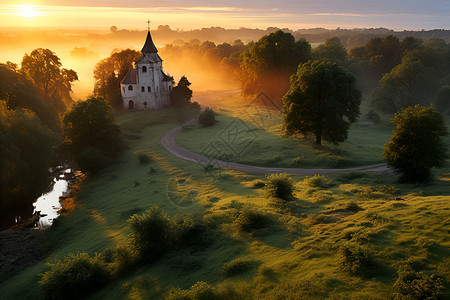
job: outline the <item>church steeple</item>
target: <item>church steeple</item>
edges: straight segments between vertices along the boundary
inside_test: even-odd
[[[148,19],[148,32],[147,36],[146,41],[141,51],[143,53],[157,53],[158,51],[152,39],[150,32],[150,22]]]

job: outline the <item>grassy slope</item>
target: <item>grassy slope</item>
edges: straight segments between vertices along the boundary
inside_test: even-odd
[[[235,104],[232,111],[219,109],[217,119],[218,123],[214,126],[209,128],[202,128],[197,125],[191,130],[186,130],[176,137],[176,142],[194,152],[205,153],[214,158],[225,158],[231,161],[262,166],[270,166],[308,168],[337,168],[375,164],[383,161],[382,154],[385,144],[392,133],[393,126],[387,122],[373,126],[366,126],[363,118],[351,126],[348,140],[338,146],[325,142],[322,148],[315,147],[309,138],[301,137],[287,137],[283,134],[281,126],[281,115],[273,111],[267,111],[263,109],[250,108],[237,104],[240,96],[235,94],[231,101]],[[210,151],[209,147],[211,143],[219,150]]]
[[[236,232],[229,223],[221,226],[222,238],[206,249],[192,254],[203,261],[202,267],[192,271],[181,271],[174,266],[173,258],[168,257],[151,266],[145,266],[118,282],[114,283],[92,295],[92,299],[135,299],[163,297],[172,286],[187,288],[201,279],[215,286],[231,285],[244,293],[250,293],[258,297],[294,296],[329,297],[348,299],[350,295],[356,298],[384,299],[391,296],[396,263],[414,256],[421,270],[439,274],[450,281],[449,241],[450,209],[449,198],[450,188],[447,181],[437,181],[429,186],[397,185],[394,178],[368,177],[363,175],[328,177],[331,184],[324,188],[313,187],[302,177],[296,177],[296,200],[286,205],[281,205],[266,197],[262,190],[252,188],[253,180],[263,178],[230,171],[210,174],[205,172],[201,166],[186,162],[167,153],[157,144],[162,134],[178,123],[179,115],[171,111],[125,113],[118,118],[129,147],[120,162],[88,181],[79,193],[77,211],[60,219],[57,226],[48,232],[49,258],[83,251],[93,254],[123,241],[127,234],[126,221],[130,215],[154,205],[160,206],[172,216],[176,213],[198,211],[217,215],[235,212],[239,207],[247,205],[270,214],[275,220],[272,229],[253,236]],[[355,233],[378,254],[381,262],[381,270],[368,277],[351,276],[339,269],[337,255],[339,246],[349,235]],[[0,294],[7,299],[40,299],[40,292],[37,285],[37,274],[46,270],[45,263],[40,263],[30,267],[0,284]],[[187,178],[191,176],[201,184],[202,190],[196,199],[196,204],[189,208],[179,208],[169,201],[166,191],[169,180],[175,175]],[[229,279],[221,278],[222,265],[238,257],[244,257],[256,262],[255,267],[242,275]],[[155,159],[149,165],[139,165],[137,157],[142,152],[151,154]],[[363,210],[355,213],[345,211],[345,205],[354,200]],[[383,186],[395,185],[396,193]],[[439,170],[438,177],[450,170]],[[198,143],[193,138],[191,144]],[[404,200],[394,200],[397,196]]]

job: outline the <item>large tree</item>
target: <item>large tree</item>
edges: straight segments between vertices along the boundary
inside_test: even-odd
[[[329,60],[338,62],[342,63],[346,60],[347,56],[347,52],[345,48],[342,44],[339,38],[334,37],[328,39],[322,44],[315,48],[312,53],[314,58],[320,60]]]
[[[95,172],[107,165],[110,159],[114,158],[118,154],[122,148],[122,144],[120,136],[120,129],[118,124],[114,120],[111,106],[102,98],[91,97],[85,101],[79,101],[75,103],[71,110],[67,111],[62,118],[62,132],[65,139],[65,143],[69,151],[79,163],[84,170]]]
[[[283,128],[289,134],[297,134],[295,133],[307,134],[311,133],[315,135],[315,140],[317,145],[321,145],[322,139],[337,144],[346,140],[349,127],[351,122],[354,122],[359,114],[359,108],[361,100],[361,94],[355,85],[355,77],[335,63],[327,61],[311,61],[299,66],[296,74],[291,77],[291,87],[287,94],[283,97]]]
[[[184,76],[182,76],[179,81],[177,85],[172,89],[170,96],[170,102],[171,106],[178,107],[182,107],[191,104],[191,100],[193,93],[191,89],[190,88],[191,84],[188,79]]]
[[[446,146],[440,137],[448,135],[443,116],[432,108],[416,105],[404,109],[395,115],[393,122],[396,127],[393,132],[393,134],[385,148],[383,155],[388,165],[392,166],[397,170],[403,174],[402,179],[408,182],[422,182],[427,180],[431,174],[430,169],[434,167],[438,167],[442,165],[447,157],[446,150]]]
[[[95,82],[94,87],[94,95],[105,99],[114,107],[121,107],[122,103],[120,88],[120,81],[124,78],[128,71],[134,67],[134,64],[141,54],[140,52],[129,49],[128,49],[112,53],[109,57],[102,60],[95,66],[94,73],[94,78]]]
[[[21,64],[21,70],[39,89],[41,96],[47,100],[52,101],[56,108],[60,111],[64,111],[66,108],[72,101],[70,94],[72,91],[72,83],[78,79],[77,73],[74,70],[62,68],[62,63],[58,56],[52,50],[41,48],[37,48],[29,54],[25,54]]]
[[[295,71],[299,63],[303,63],[309,60],[311,56],[311,47],[309,43],[303,39],[296,41],[292,34],[279,31],[264,36],[257,42],[249,45],[247,49],[241,54],[241,59],[240,63],[241,71],[240,77],[243,93],[246,95],[255,95],[262,91],[264,91],[274,98],[281,98],[289,88],[289,78]]]
[[[374,92],[373,99],[373,105],[378,109],[390,113],[394,113],[398,111],[402,108],[417,104],[425,105],[430,103],[430,99],[432,99],[432,95],[430,95],[431,86],[430,78],[424,65],[419,61],[413,61],[406,58],[402,63],[397,66],[389,73],[384,75],[381,81],[378,89]]]

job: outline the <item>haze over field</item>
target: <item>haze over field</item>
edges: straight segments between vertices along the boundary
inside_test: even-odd
[[[113,23],[121,27],[137,28],[136,20],[151,17],[155,24],[170,23],[174,28],[191,29],[200,27],[219,26],[238,28],[243,26],[250,27],[264,27],[273,26],[288,27],[296,29],[301,28],[321,27],[334,28],[339,26],[347,28],[362,27],[376,27],[383,26],[395,29],[423,29],[448,28],[450,24],[450,8],[447,1],[443,0],[421,1],[422,0],[380,1],[370,1],[366,0],[352,1],[336,1],[332,0],[310,1],[303,0],[297,1],[287,0],[274,2],[268,0],[258,1],[254,0],[248,1],[183,1],[179,0],[165,1],[146,1],[142,0],[122,1],[85,0],[79,1],[31,0],[27,1],[4,1],[0,6],[4,26],[17,27],[90,28],[105,28],[105,25]],[[33,8],[22,6],[34,4]],[[16,16],[24,16],[26,20],[21,19]]]

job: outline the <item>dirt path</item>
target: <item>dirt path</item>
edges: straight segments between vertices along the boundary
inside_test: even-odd
[[[160,140],[159,144],[172,154],[182,159],[196,163],[205,164],[209,163],[221,168],[237,170],[255,174],[280,173],[284,173],[292,175],[317,175],[336,174],[352,172],[360,172],[376,174],[393,174],[393,170],[387,167],[384,163],[366,166],[340,169],[310,169],[288,168],[266,167],[255,166],[223,161],[206,157],[200,154],[192,152],[176,144],[175,137],[178,133],[186,127],[194,123],[195,119],[189,121],[166,132]]]

